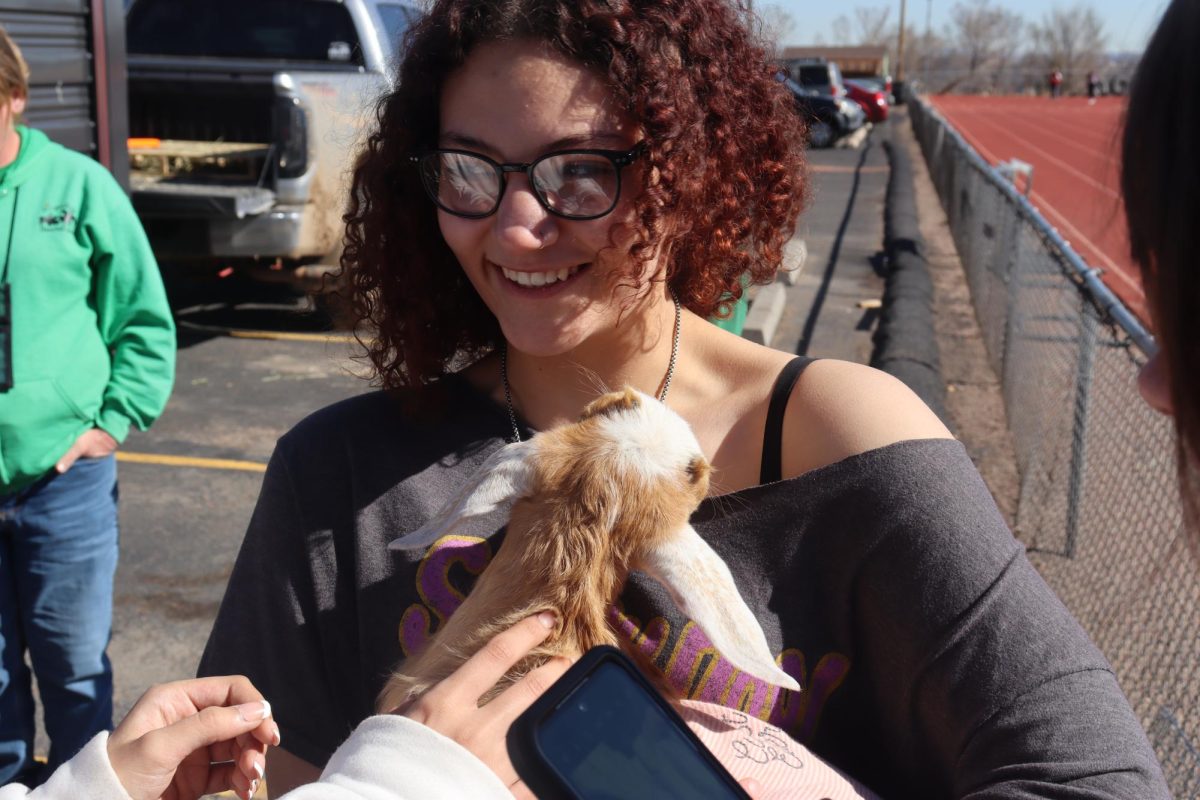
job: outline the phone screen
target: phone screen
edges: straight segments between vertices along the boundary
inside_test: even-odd
[[[697,752],[698,745],[688,739],[656,703],[648,699],[643,688],[618,665],[604,661],[538,726],[538,745],[544,756],[578,797],[588,800],[631,800],[672,797],[700,800],[727,800],[736,796],[722,776],[713,769],[706,753]]]

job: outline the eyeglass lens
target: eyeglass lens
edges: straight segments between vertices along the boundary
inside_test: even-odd
[[[554,212],[567,217],[594,217],[608,213],[615,206],[619,184],[619,168],[606,156],[584,153],[561,153],[541,159],[533,165],[531,178],[532,188],[543,204]],[[440,206],[453,213],[482,216],[492,213],[499,203],[503,188],[501,173],[495,165],[482,158],[464,153],[438,152],[427,155],[421,163],[423,179]]]

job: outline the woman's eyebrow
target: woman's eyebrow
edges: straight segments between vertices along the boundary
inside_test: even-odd
[[[630,146],[627,136],[615,132],[603,131],[591,131],[582,133],[568,135],[548,143],[537,152],[548,152],[565,149],[580,148],[586,145],[616,145],[623,149]],[[442,132],[439,137],[442,142],[461,147],[499,154],[499,148],[479,138],[451,130]]]

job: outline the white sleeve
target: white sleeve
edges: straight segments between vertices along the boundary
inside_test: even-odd
[[[83,797],[92,800],[131,800],[112,768],[107,752],[108,732],[101,732],[94,737],[79,753],[58,768],[45,783],[32,791],[18,784],[10,784],[0,788],[0,800],[78,800]]]
[[[364,720],[334,754],[323,771],[319,782],[299,787],[283,796],[282,800],[453,800],[469,797],[475,800],[513,800],[513,796],[495,774],[471,753],[452,740],[415,721],[397,715],[377,715]]]

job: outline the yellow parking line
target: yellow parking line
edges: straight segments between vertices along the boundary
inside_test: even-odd
[[[332,342],[337,343],[355,341],[352,334],[329,334],[240,330],[229,330],[228,335],[234,338],[294,341]]]
[[[193,457],[140,453],[125,451],[118,451],[116,455],[118,461],[133,463],[212,469],[236,470],[261,473],[265,471],[267,465],[263,463],[237,460]]]

